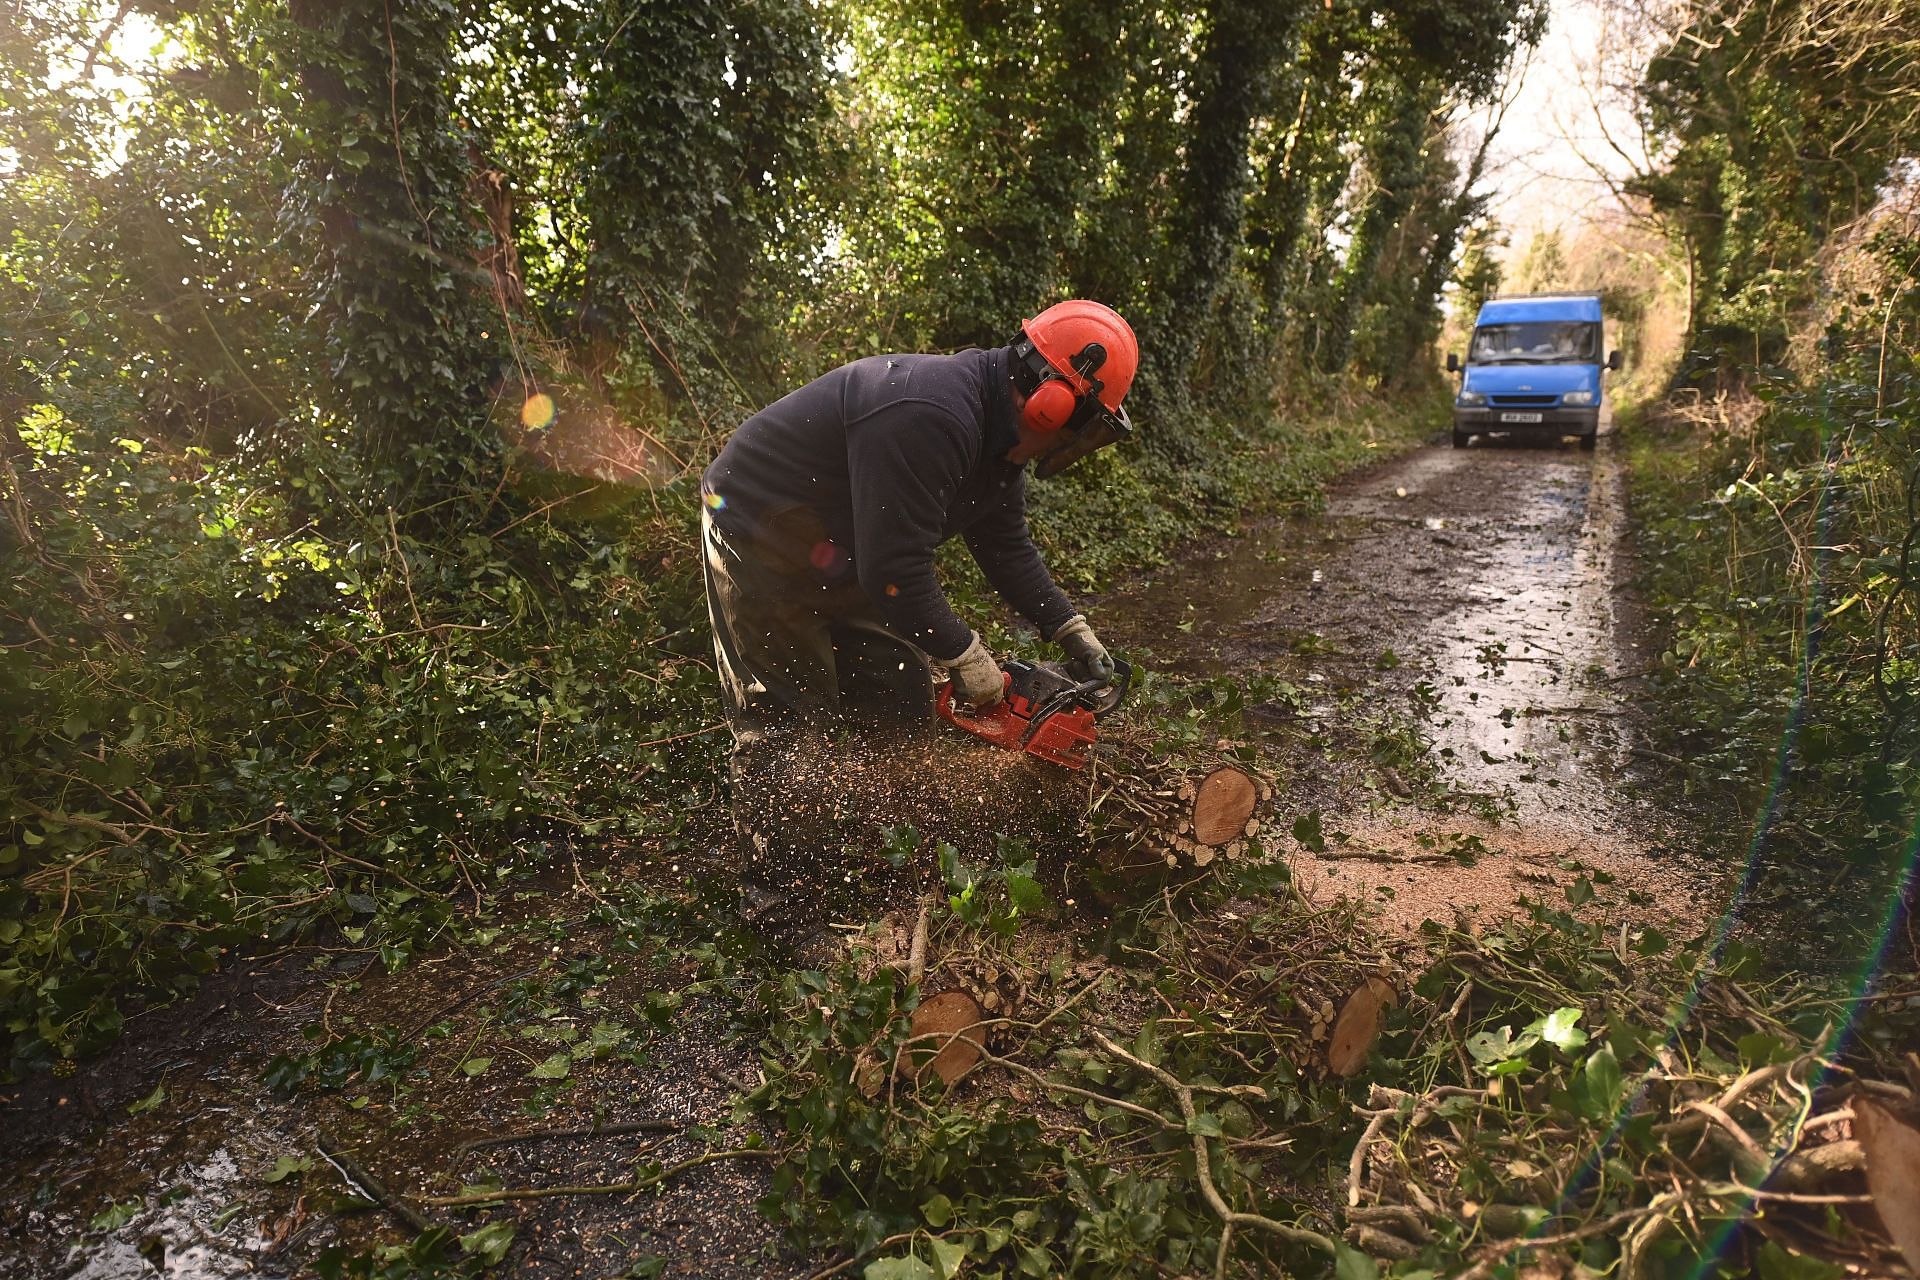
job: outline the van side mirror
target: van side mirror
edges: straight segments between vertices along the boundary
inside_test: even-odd
[[[1446,358],[1445,367],[1447,372],[1452,373],[1457,372],[1461,366],[1457,354],[1449,352]]]
[[[1623,353],[1618,349],[1614,349],[1610,354],[1607,363],[1607,368],[1611,371],[1619,371],[1623,366]]]

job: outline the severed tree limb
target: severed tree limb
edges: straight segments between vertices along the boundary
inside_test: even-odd
[[[1350,1209],[1359,1206],[1361,1186],[1368,1151],[1373,1143],[1379,1136],[1387,1120],[1396,1114],[1396,1109],[1389,1108],[1379,1111],[1373,1115],[1349,1158],[1346,1203]]]
[[[923,895],[915,926],[911,938],[906,974],[906,981],[909,986],[917,985],[925,976],[930,914],[933,901],[932,895]]]

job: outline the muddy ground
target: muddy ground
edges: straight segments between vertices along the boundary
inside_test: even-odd
[[[322,1247],[408,1239],[418,1211],[471,1232],[491,1221],[513,1276],[807,1276],[839,1260],[792,1254],[754,1205],[770,1186],[767,1163],[751,1155],[704,1166],[638,1195],[534,1199],[469,1217],[421,1203],[490,1175],[518,1187],[621,1183],[700,1151],[754,1140],[731,1108],[758,1077],[757,1043],[730,1023],[745,991],[766,978],[766,959],[734,937],[696,840],[683,849],[586,851],[463,930],[459,941],[396,972],[344,942],[233,964],[192,1000],[130,1020],[122,1042],[68,1080],[33,1080],[5,1095],[10,1150],[0,1180],[0,1278],[299,1275]],[[1109,642],[1152,669],[1228,679],[1253,691],[1244,730],[1283,785],[1278,817],[1303,835],[1284,850],[1308,895],[1365,900],[1385,933],[1412,939],[1421,920],[1503,915],[1525,896],[1562,898],[1581,879],[1615,884],[1618,909],[1699,922],[1710,912],[1716,875],[1681,851],[1695,842],[1640,784],[1637,692],[1643,649],[1629,593],[1621,463],[1602,449],[1428,446],[1377,464],[1338,486],[1326,515],[1261,524],[1210,544],[1090,609]]]

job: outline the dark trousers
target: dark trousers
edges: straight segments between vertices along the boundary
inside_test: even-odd
[[[933,724],[933,676],[921,651],[889,630],[858,583],[824,586],[809,566],[729,539],[703,511],[702,544],[706,587],[725,716],[735,739],[731,768],[734,818],[742,853],[743,910],[755,925],[777,933],[825,923],[820,911],[826,895],[849,875],[843,846],[863,820],[871,826],[875,753],[883,754],[929,735]]]

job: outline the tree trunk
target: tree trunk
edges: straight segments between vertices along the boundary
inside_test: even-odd
[[[1375,269],[1391,234],[1412,205],[1417,192],[1429,115],[1434,103],[1434,90],[1424,83],[1404,83],[1391,99],[1369,163],[1376,184],[1335,280],[1323,330],[1324,340],[1320,347],[1320,366],[1327,372],[1342,372],[1352,359],[1355,326],[1375,287]]]
[[[371,507],[411,508],[433,493],[475,483],[473,463],[498,451],[485,411],[492,363],[488,341],[490,279],[479,267],[482,220],[468,203],[468,164],[451,97],[456,12],[451,5],[386,5],[375,0],[294,4],[292,17],[316,36],[300,81],[313,105],[303,179],[288,193],[294,221],[318,228],[319,252],[308,281],[325,329],[330,365],[314,397],[350,429],[350,456],[362,472],[343,481],[369,495]]]
[[[1180,189],[1185,195],[1177,221],[1182,251],[1171,260],[1172,273],[1157,291],[1165,306],[1143,344],[1143,367],[1152,410],[1142,418],[1147,442],[1166,457],[1180,459],[1191,453],[1192,443],[1183,423],[1188,416],[1188,382],[1216,296],[1242,245],[1245,200],[1250,183],[1248,148],[1252,120],[1266,109],[1280,64],[1294,51],[1297,20],[1304,7],[1298,0],[1219,0],[1211,9],[1203,48],[1195,72],[1195,102]]]

